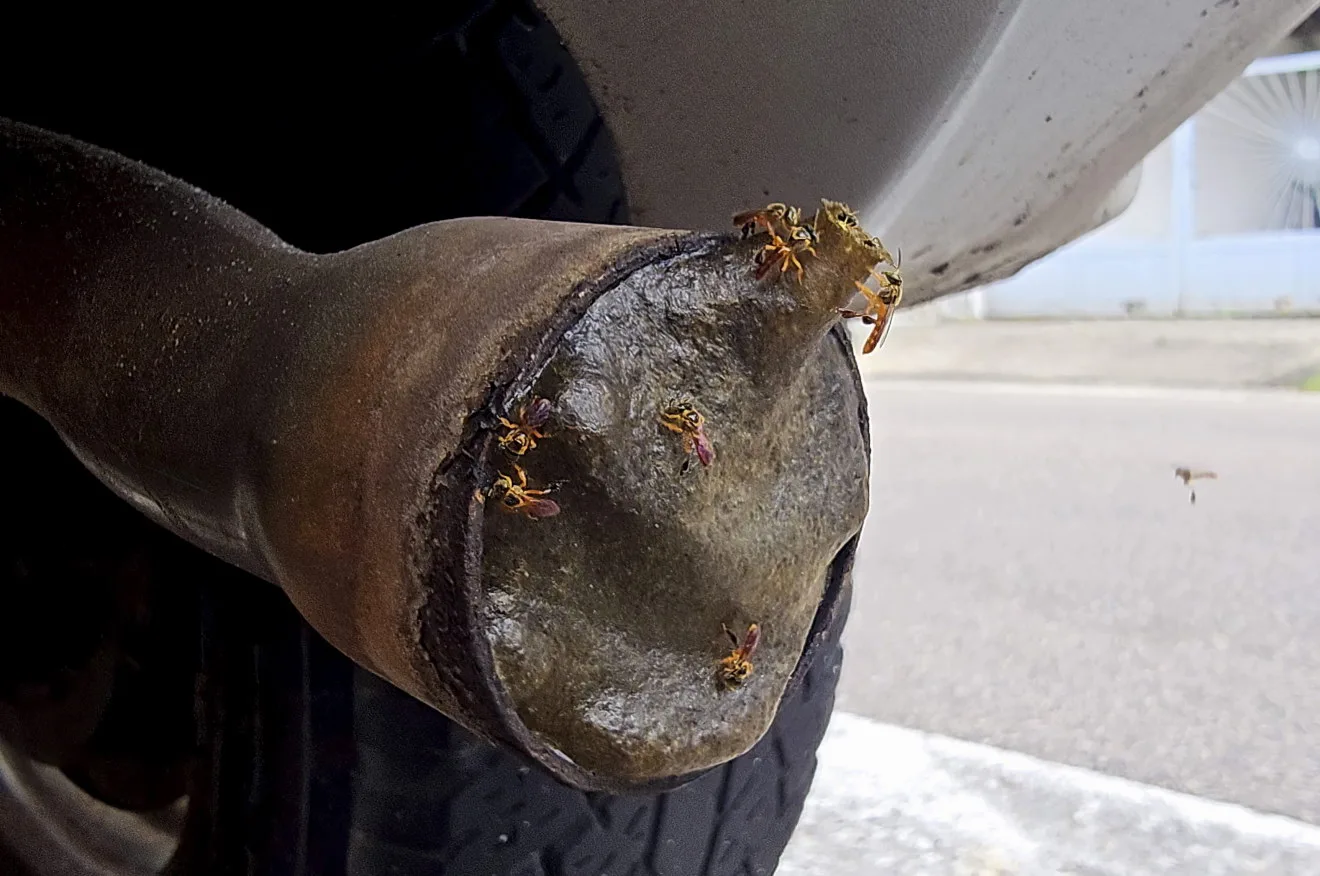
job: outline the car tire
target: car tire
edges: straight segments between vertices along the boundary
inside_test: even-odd
[[[427,221],[466,215],[503,215],[610,223],[628,221],[625,190],[607,129],[573,60],[549,22],[528,2],[459,0],[427,13],[310,21],[276,16],[254,29],[211,21],[209,29],[174,20],[178,39],[145,38],[121,18],[39,23],[1,38],[0,113],[115,149],[195,183],[257,218],[295,245],[313,251],[335,251]],[[546,876],[771,874],[793,830],[815,771],[815,754],[833,707],[847,597],[782,703],[771,731],[749,752],[669,792],[646,795],[589,794],[564,786],[514,754],[495,748],[346,659],[305,624],[278,590],[197,552],[193,581],[200,591],[201,666],[197,683],[197,748],[181,842],[165,873],[289,874]],[[38,73],[45,64],[97,71],[91,95],[55,93],[61,86]],[[163,66],[195,100],[162,119],[151,95]],[[251,99],[233,101],[234,79],[215,75],[241,57]],[[97,87],[141,97],[113,113],[98,102]],[[65,870],[27,858],[36,876]]]

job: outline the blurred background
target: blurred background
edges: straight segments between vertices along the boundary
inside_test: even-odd
[[[902,313],[883,350],[861,359],[871,405],[874,451],[872,507],[860,552],[839,704],[802,826],[787,852],[783,873],[1320,874],[1320,19],[1314,16],[1146,157],[1132,206],[1106,225],[1009,279]],[[1185,484],[1174,475],[1180,466],[1217,475]]]
[[[1261,59],[1144,159],[1134,200],[1123,213],[1105,225],[1002,282],[933,303],[926,319],[1211,317],[1320,314],[1320,154],[1320,29],[1314,18],[1278,48],[1289,52]]]

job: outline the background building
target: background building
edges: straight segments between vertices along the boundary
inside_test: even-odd
[[[936,305],[940,316],[961,318],[1236,316],[1240,315],[1320,315],[1320,50],[1311,50],[1261,59],[1144,160],[1135,198],[1129,208],[1111,222],[1008,279]],[[1290,49],[1315,45],[1301,28],[1282,48]]]

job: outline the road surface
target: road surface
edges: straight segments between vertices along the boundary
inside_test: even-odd
[[[1150,390],[874,381],[869,384],[874,441],[872,508],[858,558],[855,601],[839,698],[840,709],[892,724],[964,739],[1320,824],[1320,397],[1292,393]],[[1215,469],[1221,478],[1199,486],[1196,506],[1171,472],[1180,465]]]

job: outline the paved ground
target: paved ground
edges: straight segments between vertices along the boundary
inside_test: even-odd
[[[1201,320],[1042,322],[933,322],[919,310],[901,316],[881,353],[864,357],[863,366],[875,376],[1042,381],[1185,386],[1269,386],[1294,387],[1320,372],[1320,319]],[[866,327],[853,324],[859,333]]]
[[[839,703],[842,709],[883,721],[993,745],[1320,824],[1320,395],[1285,392],[1208,392],[873,381],[870,386],[875,440],[872,509],[859,557],[856,600]],[[1216,469],[1221,478],[1202,487],[1194,507],[1171,470],[1183,464]]]
[[[1320,872],[1320,828],[1230,805],[1206,801],[978,745],[887,726],[838,713],[822,745],[816,782],[798,829],[783,858],[778,876],[1055,876],[1236,876],[1249,873],[1276,876],[1314,876]]]

